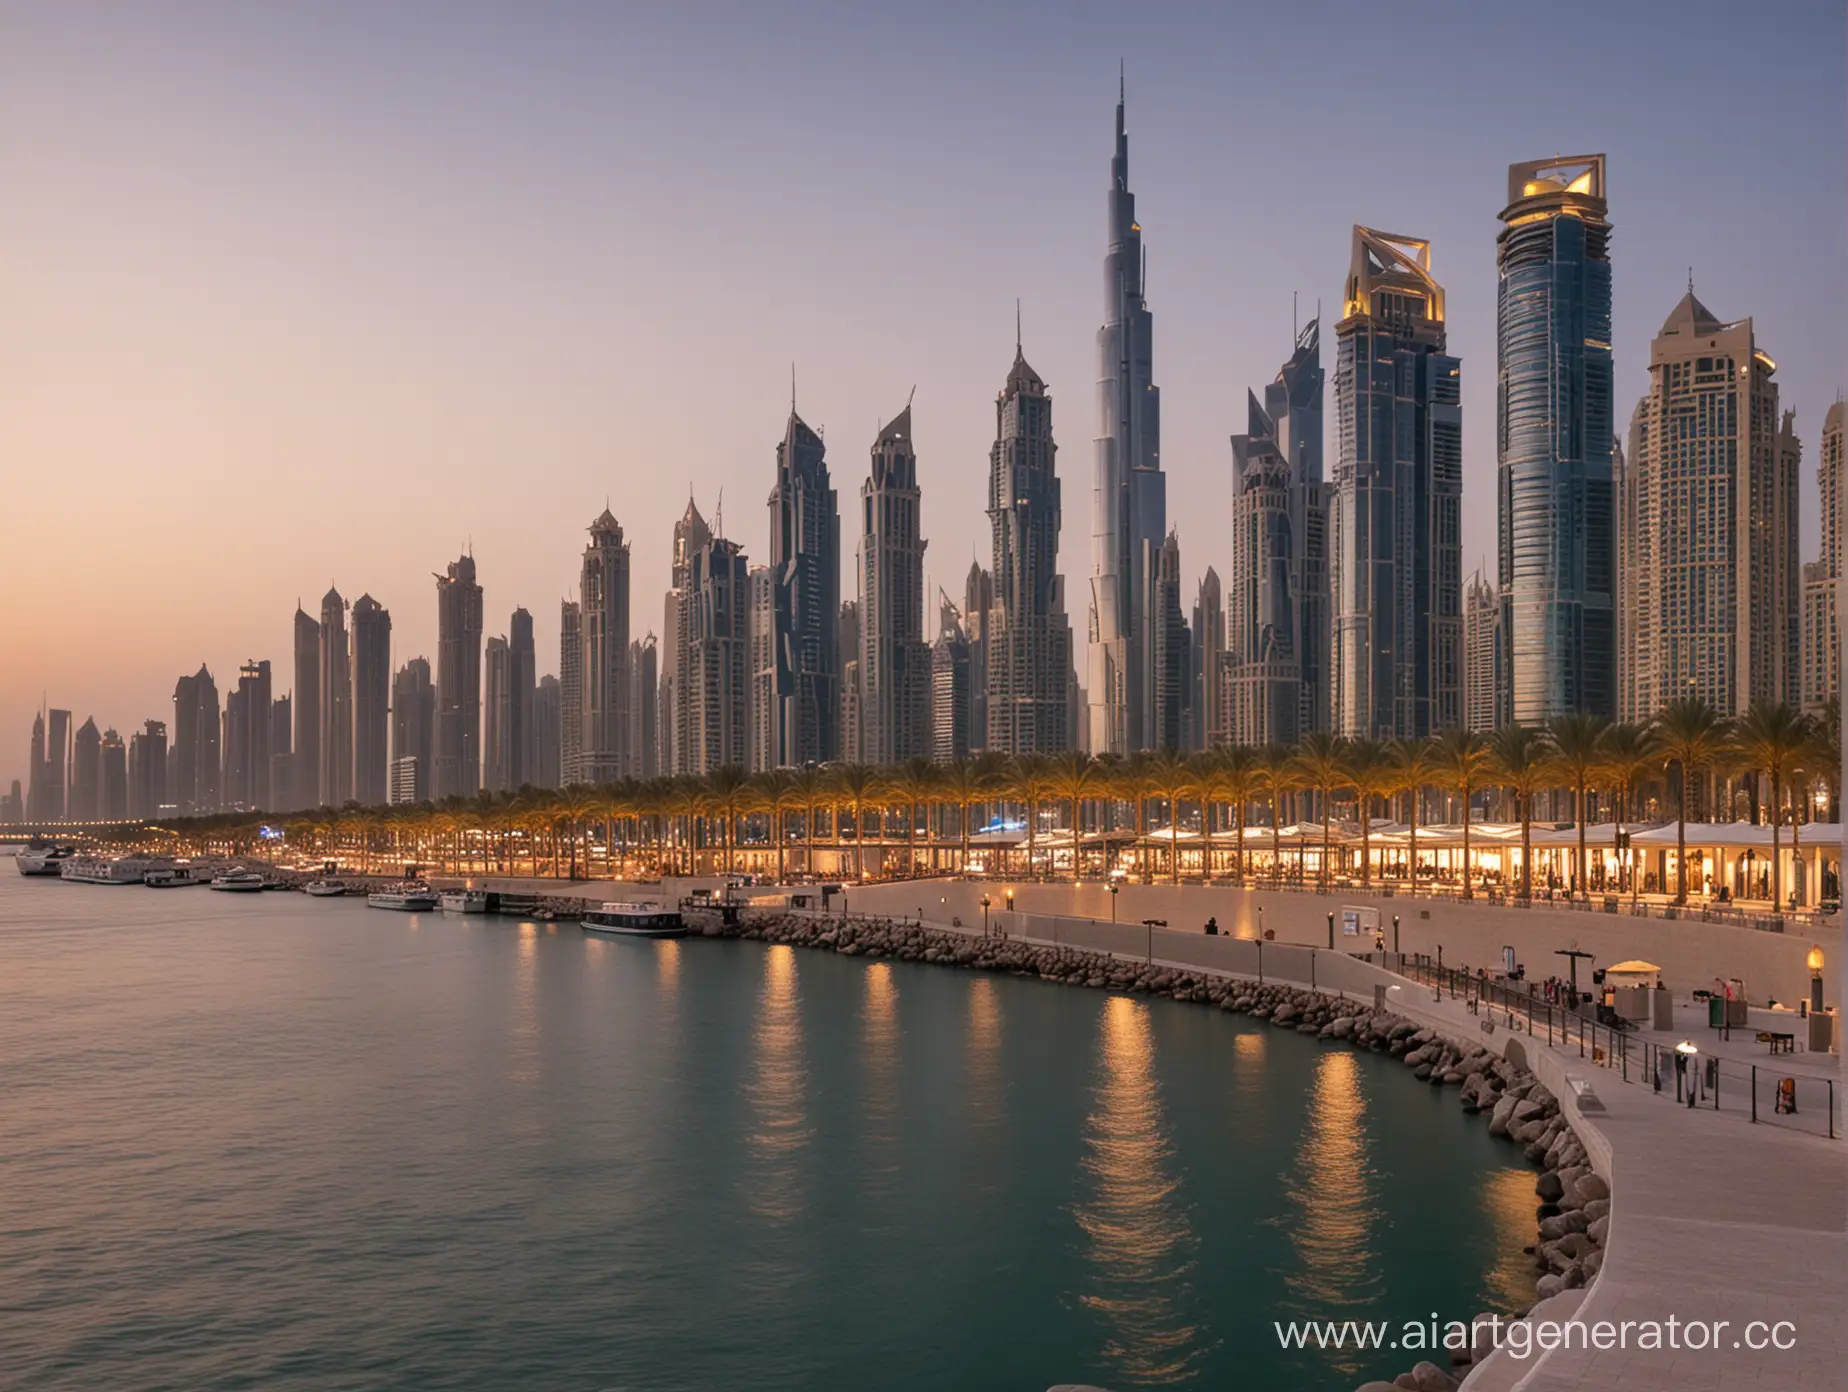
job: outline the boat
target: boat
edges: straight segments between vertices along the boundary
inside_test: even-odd
[[[382,885],[368,894],[367,901],[369,907],[411,912],[435,911],[439,906],[439,896],[436,891],[419,882]]]
[[[34,842],[21,849],[16,857],[16,868],[21,875],[30,876],[59,877],[65,862],[75,857],[76,853],[75,847],[68,845],[56,845],[40,842]]]
[[[653,938],[669,938],[685,936],[686,930],[680,911],[659,904],[628,902],[605,902],[597,908],[583,914],[579,923],[585,931],[604,935]]]
[[[444,911],[468,914],[484,914],[490,911],[490,897],[486,891],[465,889],[443,890],[440,895],[440,906]]]
[[[306,884],[303,892],[312,897],[345,897],[351,890],[344,881],[337,879],[317,879]]]
[[[258,872],[240,867],[225,870],[213,876],[210,882],[210,889],[223,892],[261,892],[265,887],[264,877]]]
[[[60,873],[62,879],[70,882],[101,885],[141,885],[149,869],[162,868],[168,863],[149,857],[129,856],[114,858],[90,855],[73,857],[64,861]]]
[[[144,873],[143,882],[148,887],[159,888],[187,887],[209,883],[212,877],[209,871],[202,867],[186,865],[151,868]]]

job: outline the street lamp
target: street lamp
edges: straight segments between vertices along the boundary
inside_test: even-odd
[[[992,899],[985,892],[980,902],[984,914],[983,925],[983,937],[989,936],[989,912]]]
[[[1113,879],[1108,885],[1108,890],[1111,897],[1112,917],[1113,925],[1117,920],[1117,897],[1121,886]]]
[[[1395,957],[1400,956],[1400,918],[1399,914],[1394,914],[1392,919],[1393,927],[1393,949]]]
[[[1328,943],[1328,948],[1332,951],[1335,945],[1334,927],[1335,921],[1335,915],[1333,911],[1327,913]]]
[[[1812,946],[1807,956],[1807,965],[1811,974],[1810,987],[1810,1009],[1813,1014],[1822,1012],[1824,1008],[1824,989],[1823,972],[1825,963],[1824,954],[1819,946]]]

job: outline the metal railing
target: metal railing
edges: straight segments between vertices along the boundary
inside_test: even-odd
[[[1700,1053],[1690,1053],[1634,1035],[1633,1028],[1601,1021],[1593,1011],[1546,999],[1535,983],[1515,983],[1437,964],[1421,955],[1376,954],[1398,973],[1433,990],[1435,997],[1461,1002],[1472,1014],[1485,1015],[1552,1047],[1577,1050],[1581,1058],[1615,1073],[1622,1081],[1672,1095],[1676,1103],[1693,1108],[1735,1111],[1763,1121],[1836,1137],[1834,1078]]]

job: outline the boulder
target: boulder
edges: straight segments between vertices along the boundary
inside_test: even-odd
[[[1540,1238],[1544,1241],[1554,1241],[1562,1238],[1569,1234],[1583,1233],[1587,1230],[1588,1224],[1582,1213],[1577,1211],[1562,1213],[1545,1219],[1540,1222],[1538,1230]]]
[[[1601,1200],[1608,1200],[1610,1196],[1609,1185],[1603,1178],[1594,1173],[1587,1173],[1578,1179],[1574,1189],[1574,1194],[1580,1204]]]
[[[1583,1207],[1583,1211],[1590,1222],[1595,1222],[1608,1216],[1610,1209],[1610,1201],[1606,1199],[1595,1199],[1587,1202]]]
[[[1540,1277],[1536,1283],[1535,1288],[1536,1297],[1540,1300],[1545,1300],[1557,1294],[1565,1288],[1562,1278],[1558,1275],[1549,1273]]]
[[[1489,1135],[1507,1135],[1510,1118],[1518,1101],[1510,1096],[1504,1095],[1495,1105],[1488,1126]]]
[[[1541,1175],[1535,1186],[1535,1194],[1547,1203],[1555,1203],[1563,1194],[1563,1182],[1558,1172],[1548,1172]]]
[[[1414,1392],[1453,1392],[1457,1385],[1456,1381],[1436,1365],[1427,1361],[1422,1361],[1413,1368],[1410,1375],[1412,1381],[1410,1385]]]

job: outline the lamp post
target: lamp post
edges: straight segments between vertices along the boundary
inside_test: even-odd
[[[1825,962],[1824,955],[1820,947],[1812,945],[1807,957],[1807,965],[1811,974],[1810,985],[1810,1009],[1812,1014],[1820,1014],[1824,1009],[1824,982],[1823,973]]]
[[[989,913],[991,902],[990,896],[985,892],[980,902],[983,912],[983,937],[989,936]]]
[[[1335,915],[1333,911],[1327,913],[1328,945],[1328,949],[1333,950],[1335,943]]]
[[[1399,914],[1394,914],[1392,919],[1393,927],[1393,950],[1396,957],[1400,956],[1400,918]]]
[[[1010,916],[1014,913],[1014,892],[1012,888],[1005,890],[1006,902],[1006,907]],[[1000,933],[1005,938],[1007,924],[1004,922],[1000,927]]]
[[[1111,880],[1108,886],[1111,904],[1113,924],[1117,922],[1117,898],[1120,887],[1116,880]]]

